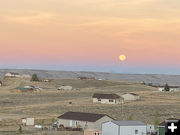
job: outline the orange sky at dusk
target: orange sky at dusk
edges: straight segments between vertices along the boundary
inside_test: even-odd
[[[73,63],[77,63],[80,65],[92,66],[94,64],[105,66],[112,65],[107,71],[115,70],[116,73],[121,66],[124,68],[136,67],[148,68],[149,73],[153,73],[149,67],[155,68],[168,67],[166,71],[170,68],[175,68],[174,72],[180,73],[180,51],[180,1],[178,0],[95,0],[15,0],[0,0],[0,65],[4,68],[12,67],[17,64],[23,65],[34,64],[31,68],[36,68],[36,64],[42,63],[45,67],[49,63],[58,67],[54,69],[61,69],[61,67],[58,63],[70,64],[71,68],[68,70],[73,70]],[[122,63],[118,58],[120,54],[126,54],[127,60]],[[98,68],[97,71],[101,71],[102,66]],[[78,70],[84,70],[80,66]],[[127,69],[125,72],[129,72]]]

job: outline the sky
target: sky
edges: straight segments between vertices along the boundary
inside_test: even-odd
[[[0,68],[14,68],[39,69],[60,70],[83,71],[111,72],[116,73],[144,73],[151,74],[155,73],[164,74],[180,74],[180,0],[93,0],[0,0]],[[125,54],[127,58],[126,61],[119,61],[119,54]]]

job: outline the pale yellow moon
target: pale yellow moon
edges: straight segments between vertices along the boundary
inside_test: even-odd
[[[122,54],[119,56],[120,61],[125,61],[126,59],[126,55]]]

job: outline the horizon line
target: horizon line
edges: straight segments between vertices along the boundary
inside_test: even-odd
[[[82,71],[84,70],[63,70],[59,69],[61,70],[49,69],[45,69],[41,68],[41,69],[36,68],[38,69],[32,68],[0,68],[0,70],[30,70],[34,71],[32,70],[37,71],[50,71],[65,72],[83,72],[94,73],[92,72],[99,73],[106,73],[115,74],[119,74],[134,75],[168,75],[177,76],[175,75],[179,76],[180,74],[176,74],[162,73],[158,73],[160,74],[156,73],[135,73],[121,72],[111,72],[105,71],[107,72],[103,71],[98,71],[86,70]]]

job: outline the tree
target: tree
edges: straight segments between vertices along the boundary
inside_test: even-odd
[[[157,129],[159,122],[159,116],[160,116],[158,111],[156,111],[154,117],[155,115],[154,121],[155,129]]]
[[[153,84],[152,83],[148,83],[148,86],[153,86]]]
[[[133,115],[131,114],[128,118],[128,120],[133,120]]]
[[[170,89],[167,83],[166,82],[164,89],[166,91],[170,91]]]
[[[18,128],[19,133],[22,133],[22,127],[23,126],[19,125],[19,130]]]
[[[39,79],[37,75],[38,74],[33,74],[31,80],[32,81],[39,81]]]

